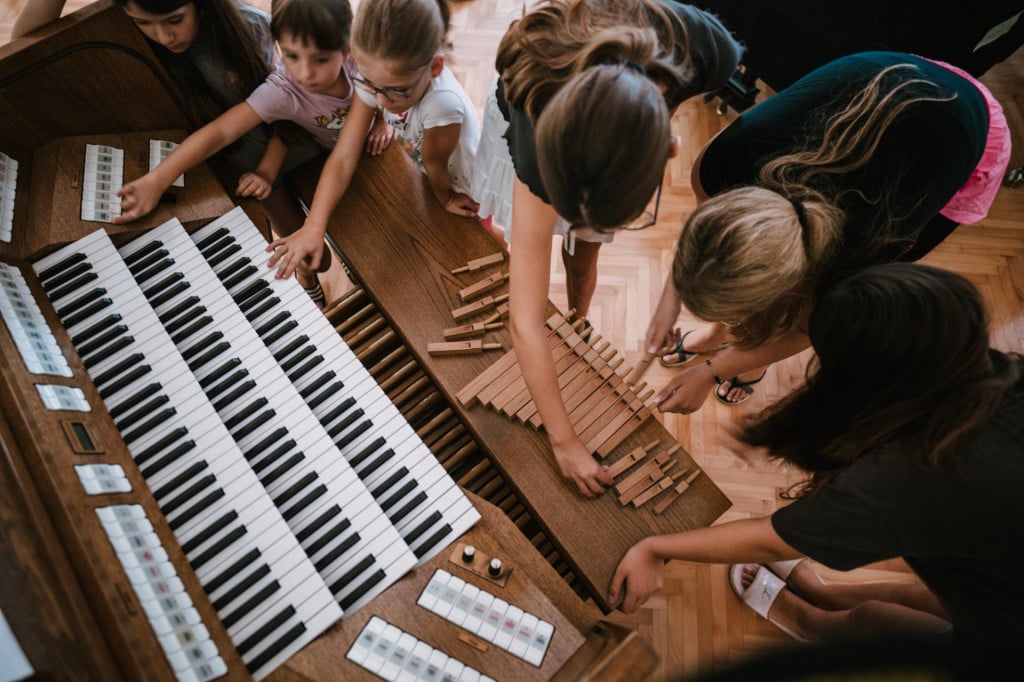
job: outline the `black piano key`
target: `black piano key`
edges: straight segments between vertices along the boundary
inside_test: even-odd
[[[340,437],[334,440],[336,446],[342,449],[348,446],[360,437],[367,431],[373,427],[373,423],[368,420],[364,420],[351,430],[345,433]]]
[[[300,367],[292,373],[288,373],[288,377],[295,383],[324,361],[323,355],[317,355],[311,358]]]
[[[431,513],[429,517],[423,521],[403,538],[411,547],[415,541],[436,523],[442,519],[442,515],[440,511],[436,510]]]
[[[262,555],[258,549],[253,549],[237,560],[216,576],[212,578],[206,583],[203,586],[207,594],[211,595],[232,580],[247,567],[256,563]]]
[[[339,604],[343,610],[347,609],[366,594],[378,583],[385,578],[386,574],[382,569],[378,569],[353,591],[340,601]]]
[[[187,487],[181,493],[164,503],[159,504],[165,516],[170,516],[179,509],[194,499],[198,495],[216,483],[216,476],[211,474],[203,477]]]
[[[150,465],[142,467],[140,470],[144,478],[149,478],[176,461],[185,454],[196,447],[196,443],[192,440],[188,440],[176,446],[165,455],[153,461]]]
[[[232,297],[241,308],[243,303],[254,297],[258,300],[263,297],[259,295],[265,290],[270,288],[270,283],[261,278],[246,287]]]
[[[202,252],[203,252],[218,241],[224,236],[229,234],[229,230],[225,227],[222,227],[215,230],[200,241],[196,243],[197,248]]]
[[[225,626],[229,628],[255,609],[263,602],[280,590],[280,584],[275,579],[254,594],[251,598],[247,600],[232,612],[226,615],[221,618]]]
[[[341,513],[341,509],[339,505],[335,504],[321,514],[313,521],[305,526],[302,530],[295,534],[300,544],[310,537],[331,520]]]
[[[241,360],[236,357],[228,360],[216,369],[203,378],[199,380],[200,386],[205,389],[222,378],[235,367],[241,364]]]
[[[219,384],[209,388],[205,391],[208,399],[213,400],[226,390],[244,380],[249,374],[247,369],[242,368],[232,373]]]
[[[77,311],[81,310],[86,306],[106,294],[107,290],[101,287],[96,287],[56,311],[59,318],[63,320],[69,315]]]
[[[407,468],[403,466],[390,474],[385,480],[378,484],[370,491],[372,496],[377,499],[384,493],[396,484],[409,473]]]
[[[273,500],[276,506],[279,508],[283,507],[291,498],[296,496],[304,489],[316,481],[319,478],[315,472],[310,472],[305,475],[297,482],[293,484]]]
[[[155,251],[163,248],[163,242],[158,240],[153,240],[130,255],[122,258],[124,262],[129,268],[143,259],[150,255]]]
[[[93,281],[98,279],[99,275],[95,272],[89,272],[77,278],[63,287],[48,293],[51,302],[56,302],[68,295],[77,291],[81,291],[86,285]]]
[[[315,410],[326,400],[335,395],[344,388],[343,382],[337,381],[319,394],[311,398],[306,401],[308,406],[311,410]]]
[[[130,432],[123,433],[122,436],[126,444],[130,444],[140,436],[150,432],[159,425],[172,418],[177,412],[176,408],[169,407],[150,418]]]
[[[359,466],[365,460],[386,444],[386,440],[382,437],[378,437],[362,450],[348,460],[351,466],[355,468]]]
[[[282,440],[288,436],[287,428],[280,427],[242,454],[250,462],[274,446],[274,444]]]
[[[122,336],[106,347],[102,348],[91,356],[82,358],[83,364],[87,369],[127,348],[133,345],[134,341],[134,336]]]
[[[187,362],[223,338],[224,335],[222,331],[217,330],[212,332],[190,346],[186,349],[180,351],[183,359]]]
[[[261,409],[267,405],[269,401],[266,397],[260,397],[232,416],[230,419],[224,420],[225,427],[231,432],[237,426],[250,417],[257,411]]]
[[[194,372],[217,357],[226,352],[231,348],[229,342],[220,342],[204,354],[196,358],[193,362],[187,363],[189,368]]]
[[[212,601],[212,605],[218,613],[222,612],[226,607],[247,591],[254,586],[263,578],[271,573],[269,566],[264,563],[258,566],[250,573],[244,577],[233,587],[215,600]],[[231,627],[224,618],[225,627]]]
[[[172,334],[171,338],[175,345],[181,344],[185,340],[196,334],[206,327],[213,323],[213,319],[210,315],[205,315],[196,320],[176,334]]]
[[[356,532],[347,537],[344,541],[335,546],[326,554],[315,562],[314,566],[318,572],[323,571],[358,543],[361,538],[358,532]],[[309,556],[313,556],[316,552],[310,549],[306,551]]]
[[[246,438],[251,434],[264,426],[276,416],[276,412],[270,408],[251,420],[243,426],[231,432],[232,436],[238,440],[236,441],[241,441]]]
[[[191,284],[187,281],[180,281],[170,288],[165,290],[152,298],[147,295],[147,298],[154,309],[158,308],[164,304],[178,296],[190,288]]]
[[[391,457],[395,454],[393,449],[388,448],[379,455],[368,461],[364,467],[357,467],[353,464],[353,469],[355,469],[358,476],[362,478],[370,474],[375,471],[380,467],[385,465]]]
[[[305,335],[301,335],[290,342],[274,354],[275,359],[280,363],[292,353],[296,350],[304,345],[309,341],[309,337]],[[299,355],[300,359],[303,355]]]
[[[305,633],[307,628],[304,623],[300,622],[287,631],[277,640],[269,646],[261,653],[250,661],[246,663],[246,668],[251,673],[255,672],[278,655],[293,642],[298,639]],[[272,632],[274,628],[270,628],[267,633]]]
[[[199,250],[207,261],[222,250],[232,245],[238,243],[232,235],[225,235],[218,239],[207,243],[206,247]]]
[[[266,300],[261,304],[251,309],[251,312],[243,309],[247,319],[257,319],[268,311],[273,309],[281,303],[280,299],[276,296]]]
[[[125,358],[102,374],[93,379],[94,383],[98,386],[105,384],[140,363],[144,360],[144,355],[140,353],[135,353]]]
[[[223,489],[218,488],[196,502],[188,509],[177,515],[169,524],[172,531],[177,530],[196,517],[207,512],[211,508],[213,504],[226,495]]]
[[[269,333],[276,327],[290,319],[290,313],[286,311],[281,311],[272,318],[266,323],[255,330],[257,334],[260,338],[264,338]]]
[[[259,477],[264,469],[273,464],[282,457],[293,450],[296,444],[294,440],[289,440],[279,446],[271,453],[261,458],[260,461],[252,465],[253,470]]]
[[[304,399],[306,399],[322,387],[335,378],[335,372],[332,370],[320,376],[299,392]]]
[[[122,401],[113,407],[108,408],[109,413],[115,420],[126,411],[134,408],[141,402],[150,396],[155,394],[163,388],[158,382],[154,382],[147,385]]]
[[[361,408],[357,408],[349,413],[345,414],[344,418],[332,425],[328,430],[328,434],[332,439],[363,417],[365,413]]]
[[[105,333],[88,342],[76,346],[79,355],[83,357],[89,355],[100,348],[128,331],[127,325],[116,324],[106,328]]]
[[[283,625],[297,613],[293,606],[289,605],[280,612],[255,631],[252,635],[236,645],[239,654],[243,656],[253,647],[277,629]],[[250,665],[249,668],[251,672],[260,666]]]
[[[294,467],[305,459],[302,452],[293,455],[275,469],[260,478],[260,482],[265,486],[270,486],[276,480],[288,472]]]
[[[413,549],[414,555],[419,559],[425,555],[446,536],[451,533],[452,530],[449,524],[446,523],[428,538],[418,547]]]
[[[91,305],[65,318],[61,318],[65,328],[70,328],[85,320],[111,305],[113,301],[109,298],[103,297]],[[121,319],[121,315],[113,315],[117,320]]]
[[[100,397],[105,400],[136,381],[145,376],[151,371],[151,366],[146,365],[136,367],[106,387],[99,390]]]
[[[204,461],[200,461],[193,464],[153,491],[153,496],[159,500],[169,495],[188,481],[208,469],[208,464]]]
[[[185,276],[183,272],[175,272],[148,288],[143,290],[145,297],[150,300],[156,295],[171,288],[177,283],[184,279]]]
[[[282,515],[287,522],[292,519],[296,514],[310,506],[317,499],[326,494],[327,490],[326,485],[321,484],[297,502],[291,508],[282,511]]]
[[[86,259],[87,254],[79,252],[71,255],[65,258],[37,274],[40,281],[46,280],[54,276],[64,270]]]
[[[386,514],[398,503],[407,497],[411,492],[417,488],[417,483],[414,479],[410,479],[403,484],[400,488],[380,503],[381,508]],[[393,523],[397,519],[391,519]]]
[[[190,559],[190,564],[197,570],[229,547],[246,534],[248,530],[243,526],[239,526],[224,537],[216,542],[207,550],[198,556]]]
[[[198,317],[207,312],[207,307],[197,304],[184,311],[176,318],[163,323],[165,330],[173,338],[177,332],[189,324]]]
[[[184,427],[177,427],[159,440],[134,457],[137,464],[142,464],[172,445],[180,439],[188,435],[188,430]]]
[[[185,299],[181,302],[158,316],[158,319],[166,326],[172,320],[200,302],[199,297],[194,295]]]
[[[123,259],[128,268],[130,273],[134,276],[148,268],[160,260],[169,256],[169,250],[162,248],[157,248],[146,253],[140,258],[135,258],[129,263],[127,259]]]
[[[376,558],[370,553],[328,587],[334,595],[340,592],[349,584],[374,564]]]
[[[275,343],[282,337],[298,327],[298,322],[294,320],[290,320],[289,322],[283,325],[273,332],[264,337],[261,337],[265,344],[269,346]]]
[[[318,553],[333,542],[340,538],[347,529],[351,527],[351,523],[349,519],[343,518],[332,528],[314,542],[307,546],[303,545],[307,555],[312,556]],[[327,522],[326,515],[321,515],[313,525],[318,528]]]
[[[211,268],[217,268],[223,261],[241,251],[241,246],[237,244],[233,244],[224,249],[219,252],[213,253],[206,258]]]
[[[130,427],[165,403],[169,402],[169,397],[165,395],[157,395],[157,396],[134,411],[122,419],[115,422],[118,431],[123,432]]]
[[[235,273],[229,277],[222,280],[223,284],[229,291],[250,277],[258,273],[258,269],[252,265],[243,263],[248,263],[247,259],[239,259],[244,265],[239,265],[238,269],[231,265],[226,271]]]
[[[238,513],[232,509],[215,520],[194,537],[182,545],[183,551],[187,554],[191,554],[203,544],[219,532],[226,528],[238,518]]]
[[[336,406],[328,413],[321,418],[321,423],[331,423],[355,405],[357,401],[352,397],[348,397]]]
[[[394,513],[388,515],[389,520],[394,524],[398,524],[401,520],[422,503],[427,500],[427,494],[420,489],[415,496],[408,501]]]
[[[49,278],[45,281],[41,282],[44,289],[48,294],[55,289],[64,285],[85,273],[92,271],[92,265],[87,262],[78,262],[71,267]]]
[[[241,399],[247,393],[256,387],[256,382],[250,379],[238,385],[227,395],[214,404],[214,408],[218,413],[227,407]],[[247,410],[254,410],[259,409],[262,405],[254,404],[247,408]],[[267,403],[266,399],[263,399],[263,406]],[[247,418],[242,415],[241,419]],[[236,414],[234,419],[238,417]]]
[[[140,286],[147,282],[157,275],[166,271],[174,265],[175,261],[171,258],[166,258],[152,266],[151,268],[135,276],[136,283]]]
[[[103,331],[112,327],[122,320],[121,314],[114,313],[98,321],[86,329],[80,332],[71,338],[72,343],[76,348]]]

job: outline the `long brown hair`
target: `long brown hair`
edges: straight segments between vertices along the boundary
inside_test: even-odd
[[[820,296],[809,319],[809,333],[816,355],[807,369],[806,385],[759,413],[739,436],[748,445],[768,448],[770,456],[796,465],[811,475],[797,495],[814,489],[869,451],[892,442],[915,457],[922,466],[955,465],[965,439],[990,418],[1022,376],[1020,358],[990,350],[986,313],[976,288],[962,276],[937,268],[918,264],[893,263],[874,266],[846,278]]]
[[[234,87],[234,95],[243,99],[264,81],[271,71],[266,56],[249,23],[241,14],[238,3],[234,0],[131,0],[139,9],[154,14],[165,14],[191,3],[195,4],[198,26],[197,40],[202,40],[211,53],[212,60],[222,65]],[[185,54],[174,54],[156,43],[153,48],[159,59],[175,79],[182,92],[181,104],[194,127],[199,127],[211,121],[237,102],[226,100],[224,94],[215,92]],[[129,0],[114,0],[123,7]]]
[[[353,45],[361,52],[374,58],[392,63],[409,72],[425,67],[444,49],[450,21],[450,11],[445,0],[373,0],[361,3],[357,11],[353,31]]]
[[[801,148],[768,161],[759,171],[758,185],[738,188],[717,195],[700,204],[685,223],[678,242],[673,268],[673,281],[687,309],[702,319],[743,321],[734,333],[742,347],[753,347],[805,320],[818,286],[836,269],[846,216],[839,204],[846,193],[859,193],[858,188],[843,186],[843,175],[865,167],[894,122],[919,104],[953,99],[931,82],[919,77],[918,68],[906,63],[886,68],[873,77],[851,101],[824,123],[822,135],[802,143]],[[894,225],[904,217],[894,207],[900,198],[891,193],[862,198],[876,206],[878,217],[873,232],[855,254],[844,249],[842,256],[848,262],[877,262],[885,246],[891,246]]]

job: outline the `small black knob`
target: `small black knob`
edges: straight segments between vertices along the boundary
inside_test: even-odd
[[[466,563],[473,563],[475,556],[475,547],[471,545],[466,545],[463,550],[462,555],[462,561]]]
[[[492,577],[497,577],[501,574],[502,570],[502,563],[500,559],[496,558],[492,558],[488,566],[488,574]]]

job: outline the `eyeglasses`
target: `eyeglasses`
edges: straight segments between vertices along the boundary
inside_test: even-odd
[[[429,65],[424,67],[414,83],[406,87],[378,87],[370,81],[364,78],[358,73],[352,77],[353,83],[359,88],[365,92],[374,96],[380,95],[389,101],[393,101],[397,98],[407,100],[411,98],[414,90],[420,83],[424,75],[429,69]]]
[[[658,186],[653,201],[653,209],[645,209],[643,213],[631,222],[618,229],[627,230],[641,230],[655,225],[657,221],[663,182],[663,179]]]

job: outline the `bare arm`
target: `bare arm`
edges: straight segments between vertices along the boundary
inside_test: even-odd
[[[431,189],[438,200],[450,213],[468,217],[475,217],[480,206],[467,195],[452,191],[448,166],[448,160],[459,144],[462,124],[451,124],[446,126],[439,126],[425,129],[421,152],[422,159]]]
[[[273,184],[278,175],[286,157],[288,149],[283,140],[275,132],[268,141],[266,149],[257,168],[241,175],[236,188],[236,194],[243,197],[251,196],[262,201],[269,196],[273,188]]]
[[[67,0],[26,0],[20,12],[12,25],[11,35],[12,39],[20,37],[38,28],[59,18]]]
[[[143,217],[153,210],[162,194],[177,177],[234,141],[259,124],[261,120],[249,104],[242,102],[227,111],[216,119],[189,136],[154,169],[142,177],[123,186],[118,194],[121,198],[122,215],[114,219],[114,223],[125,223]]]
[[[784,541],[774,530],[769,516],[739,520],[675,534],[648,537],[632,546],[620,561],[609,587],[609,602],[614,603],[622,596],[620,607],[625,613],[633,612],[663,585],[664,563],[671,559],[707,563],[765,563],[798,558],[803,555]]]
[[[359,97],[354,97],[349,112],[338,139],[324,166],[317,184],[311,206],[303,227],[291,235],[275,240],[268,245],[267,252],[274,252],[268,262],[268,267],[278,267],[276,277],[280,279],[290,277],[298,265],[304,261],[311,271],[316,271],[319,267],[327,223],[333,211],[349,186],[363,151],[363,146],[376,109],[364,103]]]
[[[516,178],[513,196],[513,236],[515,243],[510,252],[510,330],[523,378],[540,415],[562,474],[576,483],[581,493],[589,497],[599,493],[612,482],[606,471],[592,456],[573,429],[559,390],[557,376],[548,343],[545,322],[545,309],[549,287],[551,250],[557,215],[552,207],[537,197],[520,181]]]

